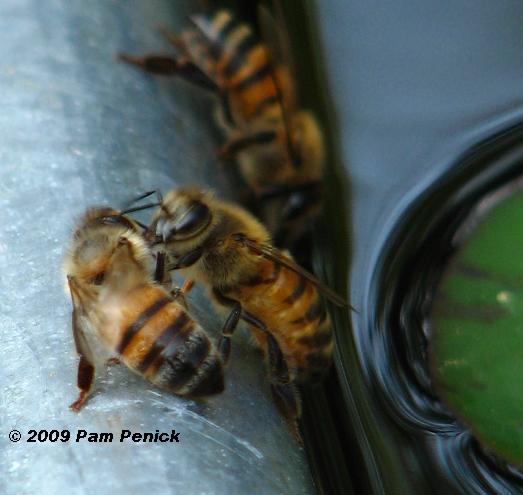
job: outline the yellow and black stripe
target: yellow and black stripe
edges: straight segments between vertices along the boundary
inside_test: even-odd
[[[261,42],[249,26],[236,20],[230,12],[222,10],[211,16],[193,16],[191,19],[198,29],[200,36],[195,35],[189,40],[190,49],[196,65],[207,67],[209,71],[213,70],[218,84],[226,94],[229,105],[234,106],[233,118],[245,122],[281,111],[281,96],[275,78],[274,67],[267,48],[265,44]],[[210,56],[212,60],[205,60],[205,56]]]
[[[142,300],[141,309],[146,302],[145,310],[129,312],[129,318],[120,324],[120,334],[115,350],[127,365],[153,383],[180,395],[195,397],[210,395],[222,392],[224,387],[222,364],[220,358],[203,330],[179,305],[167,296],[163,290],[157,287],[142,287],[139,294],[131,295],[126,304],[138,305]]]
[[[258,274],[242,283],[240,287],[230,288],[226,295],[240,301],[245,311],[258,317],[277,341],[293,375],[292,379],[304,382],[318,381],[330,366],[333,344],[330,318],[324,301],[315,285],[304,276],[284,266],[276,261],[266,260],[260,262]],[[253,334],[263,348],[267,347],[266,336],[255,329]]]

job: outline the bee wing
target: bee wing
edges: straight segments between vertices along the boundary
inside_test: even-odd
[[[273,5],[276,17],[263,5],[259,5],[258,10],[258,19],[261,32],[268,50],[273,70],[271,72],[281,109],[285,132],[288,151],[294,165],[299,167],[299,158],[291,139],[291,132],[290,119],[296,108],[296,72],[291,53],[290,44],[290,39],[285,29],[283,13],[279,2],[273,2]]]
[[[245,245],[255,253],[282,265],[291,270],[301,275],[316,286],[321,293],[335,304],[341,307],[349,306],[345,300],[331,289],[325,285],[311,273],[300,266],[291,259],[283,255],[280,251],[269,245],[258,243],[249,239],[242,234],[235,234],[235,240],[241,244]],[[350,304],[350,308],[354,310]]]
[[[85,291],[73,276],[67,276],[73,306],[72,317],[72,325],[73,335],[77,352],[81,356],[85,358],[92,363],[94,359],[93,353],[89,345],[87,334],[86,326],[90,319],[90,312],[88,307],[92,299],[92,295]]]
[[[281,4],[278,2],[272,1],[274,15],[266,6],[260,4],[258,7],[258,22],[263,40],[268,51],[271,62],[273,66],[273,73],[276,74],[275,83],[279,91],[282,105],[285,115],[290,115],[296,108],[297,102],[296,88],[297,72],[291,48],[291,41],[285,27],[284,17]]]

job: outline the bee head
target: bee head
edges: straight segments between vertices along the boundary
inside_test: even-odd
[[[211,223],[212,217],[211,211],[206,201],[205,193],[197,188],[182,188],[174,190],[167,194],[160,208],[156,224],[156,234],[165,243],[180,241],[192,240],[204,232]]]
[[[64,261],[64,270],[66,274],[77,277],[80,282],[98,286],[104,283],[106,269],[122,235],[128,235],[139,254],[141,263],[148,263],[148,253],[145,247],[145,243],[137,232],[136,224],[130,219],[120,214],[118,210],[108,207],[91,207],[82,216],[75,232],[71,245],[67,251]]]

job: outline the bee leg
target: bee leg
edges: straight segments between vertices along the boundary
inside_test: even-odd
[[[86,401],[91,389],[94,379],[95,368],[87,359],[85,356],[81,355],[77,375],[77,385],[80,390],[78,398],[69,406],[72,411],[78,412]]]
[[[176,263],[168,268],[170,270],[175,270],[185,268],[190,266],[200,259],[203,253],[203,247],[200,246],[188,252],[184,255],[178,259]]]
[[[173,288],[173,286],[170,273],[167,268],[166,259],[166,254],[163,250],[156,253],[156,262],[154,274],[154,281],[170,292],[172,297],[175,298],[177,297],[178,288]]]
[[[175,287],[171,292],[171,296],[181,304],[186,311],[188,311],[188,305],[185,296],[192,289],[194,285],[194,280],[190,279],[186,279],[184,283],[181,288]]]
[[[192,279],[186,279],[183,284],[181,288],[180,287],[180,292],[185,295],[186,294],[187,294],[191,291],[195,284],[194,280]]]
[[[143,56],[135,56],[123,53],[118,53],[116,57],[125,62],[134,65],[147,72],[157,75],[162,75],[167,76],[176,75],[201,88],[213,92],[218,92],[218,87],[216,83],[195,64],[185,57],[175,58],[158,54],[151,54]]]
[[[289,370],[285,358],[277,341],[267,328],[266,325],[253,315],[244,311],[242,318],[248,323],[263,331],[267,338],[267,348],[269,364],[269,376],[271,391],[275,404],[279,411],[291,427],[291,429],[298,442],[302,442],[297,426],[297,418],[301,415],[301,410],[299,394],[295,385],[291,382]]]
[[[290,377],[288,367],[280,347],[278,343],[273,335],[262,321],[252,314],[244,310],[241,318],[250,325],[262,331],[266,338],[268,356],[269,360],[269,371],[272,384],[273,383],[286,384],[290,382]]]
[[[289,426],[293,435],[299,444],[303,447],[303,440],[300,433],[297,421],[301,414],[301,402],[298,390],[293,383],[289,383],[284,385],[280,384],[271,384],[271,391],[274,403],[281,414]]]
[[[213,292],[219,303],[232,308],[231,312],[229,315],[222,328],[222,334],[218,342],[218,349],[224,363],[227,363],[230,354],[231,346],[231,337],[242,315],[242,308],[240,302],[231,298],[226,297],[219,289],[213,287]]]
[[[271,392],[276,406],[284,418],[290,423],[294,423],[300,415],[301,410],[299,394],[296,387],[292,382],[284,385],[271,383]]]
[[[303,443],[298,427],[297,420],[301,414],[301,404],[298,390],[295,385],[291,382],[288,367],[280,347],[275,338],[269,332],[267,341],[270,372],[269,378],[271,382],[270,388],[274,403],[281,414],[289,425],[294,436],[299,443]]]
[[[147,72],[160,75],[175,75],[179,65],[176,59],[167,56],[154,54],[149,54],[141,57],[123,53],[118,53],[116,57],[125,62],[134,65]]]
[[[290,381],[290,377],[288,367],[280,347],[273,335],[269,333],[267,335],[268,352],[270,371],[271,382],[279,384],[288,384]]]
[[[156,263],[154,275],[154,281],[163,285],[165,282],[165,276],[166,272],[165,267],[165,252],[158,252],[156,258]]]

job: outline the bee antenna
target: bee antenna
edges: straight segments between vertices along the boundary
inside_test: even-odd
[[[132,208],[128,208],[120,213],[122,215],[130,213],[147,209],[154,207],[160,206],[162,204],[159,202],[157,203],[150,203],[143,205],[137,206]]]
[[[144,229],[144,234],[146,234],[148,230],[148,227],[144,224],[134,219],[133,220],[137,225],[143,229]]]
[[[163,199],[162,195],[159,190],[152,190],[141,194],[126,202],[122,207],[123,213],[127,213],[132,211],[128,209],[132,206],[132,205],[143,199],[148,197],[156,193],[157,200],[159,204],[162,203]],[[139,211],[137,210],[131,210],[134,211]],[[158,206],[157,204],[153,206]]]
[[[128,208],[129,207],[133,204],[140,200],[145,198],[155,193],[154,189],[153,191],[149,191],[141,194],[137,196],[125,203],[122,207],[122,209]]]

